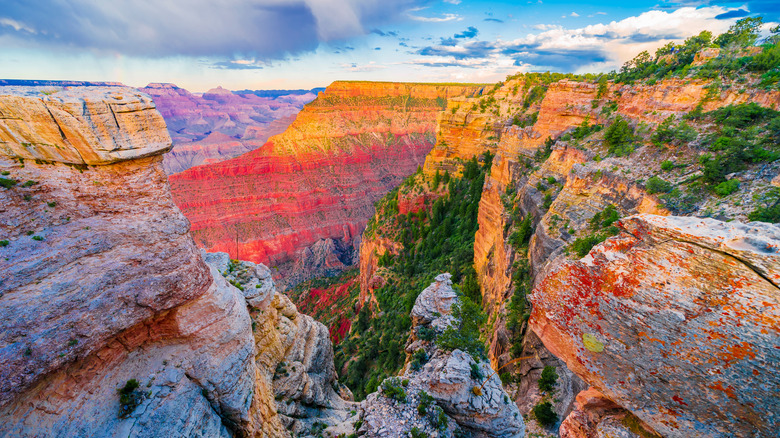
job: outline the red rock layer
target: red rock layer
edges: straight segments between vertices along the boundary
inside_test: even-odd
[[[237,158],[216,164],[196,167],[170,177],[175,202],[192,223],[192,231],[197,243],[210,251],[224,251],[237,258],[274,265],[295,259],[296,253],[322,239],[332,238],[351,246],[374,213],[373,203],[420,166],[433,145],[436,119],[448,97],[474,92],[477,87],[386,83],[336,82],[305,108],[283,134],[274,137],[261,148]]]

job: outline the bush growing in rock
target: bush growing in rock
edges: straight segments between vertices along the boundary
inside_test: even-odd
[[[539,389],[546,392],[550,392],[554,390],[556,383],[557,383],[558,375],[554,366],[545,366],[538,381]]]
[[[389,398],[393,399],[399,402],[404,403],[407,395],[405,390],[402,385],[401,379],[397,377],[391,377],[383,381],[381,386],[382,390],[382,394]]]
[[[558,416],[553,409],[550,401],[546,401],[536,405],[533,409],[534,415],[539,423],[545,427],[549,427],[557,423],[558,419]]]
[[[118,415],[121,419],[127,418],[140,404],[144,400],[145,396],[143,392],[138,390],[140,383],[135,379],[131,379],[126,382],[123,388],[117,390],[120,396],[120,409]]]
[[[723,182],[717,185],[714,189],[715,193],[719,196],[727,196],[733,193],[738,190],[739,186],[739,181],[735,179],[731,179]]]
[[[670,192],[673,188],[672,184],[656,176],[652,176],[646,183],[646,189],[649,194],[664,193]]]
[[[422,368],[424,364],[428,361],[428,356],[424,349],[419,349],[412,355],[412,360],[410,364],[410,368],[416,371]]]
[[[419,402],[417,408],[418,414],[422,416],[426,414],[429,407],[434,400],[432,396],[425,391],[420,391],[419,396]]]

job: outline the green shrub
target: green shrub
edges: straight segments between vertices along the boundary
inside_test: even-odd
[[[391,377],[383,381],[381,386],[382,390],[382,394],[386,397],[390,398],[402,403],[406,402],[406,392],[402,385],[401,379],[397,377]]]
[[[37,184],[37,182],[30,180],[29,180],[22,184],[22,187],[27,188]]]
[[[552,196],[550,193],[546,193],[543,200],[542,207],[543,210],[549,210],[553,201]]]
[[[558,375],[554,366],[545,366],[538,381],[539,389],[546,392],[552,392],[554,389],[558,379]]]
[[[120,408],[118,416],[122,419],[127,418],[140,404],[144,400],[145,396],[143,392],[138,390],[140,383],[135,379],[131,379],[126,382],[123,388],[117,390],[120,396]]]
[[[4,247],[8,246],[10,242],[7,240],[0,240],[0,247]]]
[[[12,187],[18,183],[18,181],[13,179],[9,179],[0,177],[0,186],[4,188],[8,189]]]
[[[659,196],[659,198],[667,209],[677,214],[683,215],[691,213],[695,210],[695,204],[699,201],[699,197],[685,192],[675,187],[672,191],[666,194]]]
[[[411,430],[411,438],[428,438],[429,436],[428,434],[422,431],[417,427],[413,427]]]
[[[471,363],[470,368],[470,375],[473,380],[481,381],[484,377],[477,363]]]
[[[672,170],[675,166],[675,165],[672,161],[666,160],[661,163],[661,169],[664,171],[668,171]]]
[[[435,338],[436,334],[436,330],[426,326],[422,326],[418,328],[417,337],[422,340],[425,341],[431,341]]]
[[[652,176],[646,183],[646,187],[647,193],[651,194],[662,193],[666,193],[670,192],[673,188],[672,184],[656,176]]]
[[[410,363],[410,368],[416,371],[422,368],[422,367],[428,360],[428,356],[424,349],[418,349],[412,356],[412,360]]]
[[[617,156],[626,156],[633,152],[633,147],[631,143],[634,139],[634,131],[628,122],[619,115],[614,122],[605,130],[604,140],[608,147],[608,152]]]
[[[446,328],[442,334],[437,338],[437,344],[442,350],[451,351],[459,349],[479,358],[484,357],[484,345],[480,338],[480,327],[485,322],[486,317],[482,309],[466,297],[461,297],[460,302],[453,304],[452,309],[452,314],[456,319],[456,323]]]
[[[447,429],[449,424],[449,420],[441,407],[437,406],[435,408],[435,415],[433,423],[434,427],[442,431]]]
[[[577,238],[573,243],[571,249],[581,258],[588,254],[593,247],[599,243],[603,242],[605,239],[605,237],[599,234],[593,234],[581,238]]]
[[[748,219],[751,221],[758,221],[772,223],[780,223],[780,188],[773,188],[773,189],[765,193],[754,196],[754,198],[759,204],[757,208],[748,215]]]
[[[539,423],[545,427],[549,427],[557,423],[558,419],[558,416],[553,409],[552,405],[549,401],[545,401],[536,405],[533,409],[534,415]]]
[[[431,405],[434,400],[432,396],[425,391],[420,391],[419,396],[419,402],[417,408],[418,414],[421,416],[425,415],[429,406]]]
[[[652,142],[658,146],[665,144],[681,145],[693,141],[697,136],[696,130],[689,125],[684,120],[675,125],[676,120],[674,115],[671,115],[660,124],[651,138]]]
[[[727,196],[733,193],[738,190],[739,186],[739,181],[735,179],[730,179],[732,180],[725,181],[717,185],[714,189],[715,193],[719,196]]]
[[[44,239],[43,237],[39,236],[35,235],[37,236],[33,236],[32,239],[38,241],[43,241]]]

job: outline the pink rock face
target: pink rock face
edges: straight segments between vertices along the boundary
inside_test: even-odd
[[[284,131],[304,105],[316,97],[314,93],[294,94],[271,97],[262,97],[254,94],[244,93],[239,94],[219,87],[202,94],[195,94],[171,84],[159,84],[153,83],[140,90],[152,96],[157,107],[164,118],[173,142],[173,150],[165,156],[164,167],[168,174],[177,173],[197,165],[219,162],[235,157],[258,148],[269,138]]]
[[[639,215],[620,220],[623,233],[596,247],[584,259],[562,263],[538,283],[531,298],[534,307],[529,323],[547,347],[588,383],[631,412],[662,435],[675,437],[770,436],[780,428],[780,366],[780,350],[777,341],[780,331],[780,227],[763,223],[725,223],[710,219]]]
[[[239,157],[219,163],[195,167],[170,177],[174,200],[190,221],[196,242],[209,251],[227,252],[233,257],[274,266],[299,260],[306,249],[322,239],[332,239],[356,252],[355,242],[374,213],[374,203],[422,165],[434,142],[437,117],[447,96],[473,92],[475,87],[424,84],[366,83],[336,82],[300,112],[295,121],[284,133],[273,137],[262,147]]]

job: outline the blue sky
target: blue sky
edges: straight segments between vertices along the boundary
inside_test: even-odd
[[[623,2],[530,0],[523,1],[449,0],[150,0],[121,1],[69,0],[3,0],[0,18],[0,79],[52,79],[102,81],[118,81],[137,87],[152,82],[172,82],[196,92],[219,86],[231,89],[280,89],[321,87],[337,79],[360,80],[496,82],[515,72],[526,71],[598,72],[613,70],[642,50],[653,50],[669,41],[678,41],[706,29],[720,34],[740,17],[762,15],[768,23],[778,21],[780,2],[763,0],[748,1],[636,0]]]

